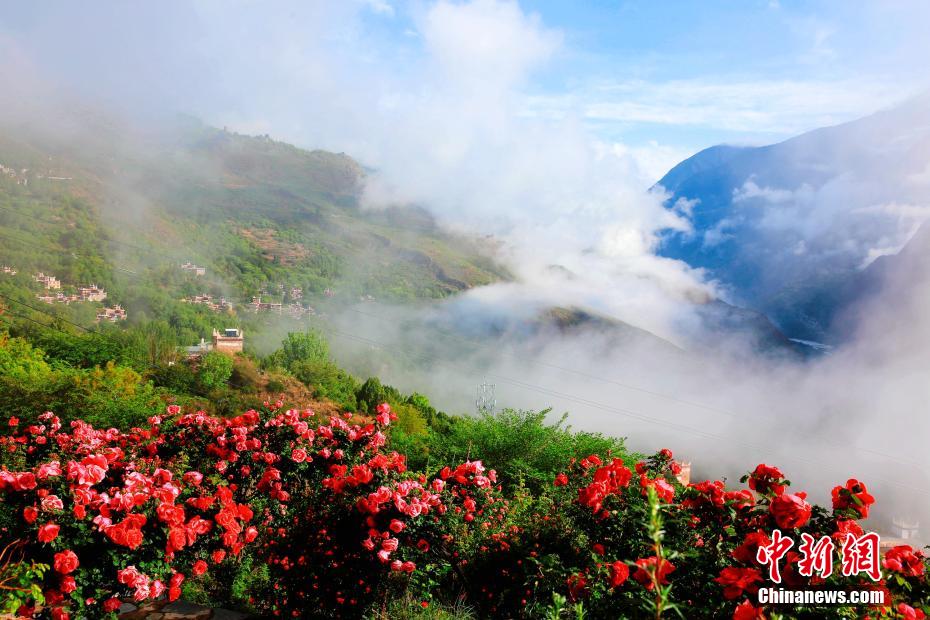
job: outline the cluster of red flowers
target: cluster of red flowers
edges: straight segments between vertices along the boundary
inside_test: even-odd
[[[608,516],[606,512],[602,511],[603,503],[608,496],[617,494],[628,486],[632,477],[632,472],[624,464],[622,459],[616,458],[606,465],[602,465],[601,459],[595,455],[590,455],[579,463],[584,470],[595,468],[592,481],[578,490],[578,502],[588,507],[595,513],[599,513],[604,517]]]
[[[930,585],[926,581],[926,557],[909,546],[895,547],[886,553],[881,566],[899,579],[872,581],[865,577],[846,576],[839,570],[820,577],[810,569],[818,561],[829,563],[840,559],[842,541],[864,535],[856,520],[866,518],[875,500],[862,482],[852,479],[832,490],[833,513],[816,512],[804,492],[788,493],[789,482],[777,467],[761,463],[743,479],[749,489],[728,489],[722,481],[698,481],[681,488],[673,478],[678,471],[670,452],[663,451],[648,460],[636,464],[635,469],[640,478],[640,493],[628,488],[631,474],[618,458],[604,467],[597,455],[581,460],[571,472],[558,474],[553,483],[556,489],[567,488],[565,498],[572,498],[571,488],[578,489],[573,503],[597,516],[594,521],[577,520],[593,542],[594,564],[583,570],[573,569],[564,585],[571,600],[584,599],[591,607],[620,600],[618,591],[631,575],[648,593],[658,584],[674,583],[679,572],[682,595],[696,601],[709,576],[719,589],[706,592],[710,600],[722,598],[737,603],[727,611],[737,620],[765,618],[765,610],[755,605],[755,596],[760,587],[825,587],[828,577],[839,588],[882,589],[888,593],[888,605],[902,605],[914,613],[897,610],[905,617],[923,618],[919,607],[893,600],[891,588],[900,588],[900,594],[919,597],[918,592],[930,593]],[[680,564],[663,555],[641,556],[642,550],[653,548],[653,543],[641,533],[637,542],[629,542],[628,516],[648,490],[653,489],[669,522],[665,524],[686,548],[708,551]],[[781,556],[779,581],[773,583],[764,563],[765,551],[777,546],[769,535],[790,532],[802,544],[795,550],[786,545]],[[710,576],[699,564],[713,557],[713,549],[728,549],[731,563]],[[592,578],[596,574],[602,575],[600,582]],[[812,557],[820,549],[821,558]]]
[[[455,539],[449,532],[449,522],[456,521],[491,538],[496,533],[492,521],[503,522],[502,513],[488,507],[497,499],[496,475],[477,460],[442,469],[434,479],[408,473],[404,456],[394,451],[386,451],[387,428],[396,417],[387,404],[381,404],[373,420],[352,424],[348,417],[331,416],[325,424],[311,425],[311,411],[275,411],[264,422],[254,411],[228,420],[197,413],[183,416],[178,420],[179,433],[189,452],[202,452],[214,458],[211,467],[225,478],[231,487],[255,489],[258,493],[252,499],[254,506],[261,506],[261,522],[266,533],[257,552],[273,572],[276,589],[268,593],[269,600],[260,605],[271,613],[296,612],[319,604],[319,600],[359,608],[378,593],[382,577],[414,574],[422,562],[435,561]],[[379,574],[370,561],[387,572]]]
[[[258,531],[243,525],[253,518],[249,506],[235,502],[232,488],[221,484],[206,484],[203,475],[195,471],[175,472],[175,464],[158,454],[163,443],[160,417],[152,418],[150,428],[121,433],[114,429],[98,430],[82,422],[72,422],[70,432],[64,432],[60,420],[50,412],[39,416],[39,423],[20,429],[14,419],[9,425],[13,434],[0,438],[9,460],[23,463],[23,470],[0,470],[0,489],[6,509],[20,513],[24,529],[7,534],[18,536],[28,558],[50,558],[53,571],[43,585],[45,604],[56,618],[67,619],[74,605],[111,611],[120,605],[115,595],[128,595],[138,602],[166,594],[172,601],[178,597],[185,572],[204,573],[207,553],[237,555],[254,538]],[[139,571],[134,565],[144,561],[149,568],[147,575]],[[101,583],[100,574],[113,576],[110,583]],[[25,607],[20,613],[27,615],[32,611]],[[100,550],[110,543],[110,551]]]
[[[764,619],[766,611],[753,603],[758,588],[775,583],[759,559],[773,546],[776,527],[808,544],[863,535],[857,520],[867,517],[874,500],[863,483],[852,479],[832,490],[833,512],[811,506],[803,492],[789,493],[790,484],[778,468],[762,463],[744,478],[748,488],[728,489],[722,481],[678,482],[679,467],[667,449],[629,467],[621,458],[593,455],[568,464],[546,496],[550,510],[517,515],[498,484],[497,475],[477,460],[440,468],[432,476],[408,471],[405,457],[389,449],[389,426],[396,417],[387,405],[380,406],[374,419],[333,416],[321,422],[309,411],[285,410],[278,404],[227,419],[170,407],[166,416],[151,418],[148,428],[99,430],[75,421],[66,432],[50,412],[24,428],[11,419],[9,434],[0,438],[6,466],[0,469],[1,510],[22,524],[4,538],[20,537],[27,557],[52,566],[41,585],[47,610],[57,620],[114,613],[122,599],[178,598],[185,579],[195,579],[247,552],[270,571],[266,592],[251,592],[255,607],[267,614],[297,616],[322,606],[356,617],[394,588],[413,588],[424,603],[439,582],[460,589],[487,615],[539,614],[532,600],[551,600],[551,589],[560,589],[592,612],[639,608],[671,585],[710,615]],[[833,587],[875,587],[893,593],[891,609],[904,617],[920,618],[920,596],[930,597],[925,556],[907,545],[889,550],[881,564],[891,578],[875,582],[846,578],[838,571],[828,577]],[[811,575],[796,548],[783,553],[780,578],[790,587],[823,585],[827,580]],[[664,548],[647,534],[647,497],[659,499],[667,543]],[[27,617],[35,611],[28,605],[19,611]]]

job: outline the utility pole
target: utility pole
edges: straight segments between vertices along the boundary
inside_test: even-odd
[[[478,414],[493,414],[496,406],[495,391],[495,384],[482,383],[477,386],[476,396],[476,406]]]

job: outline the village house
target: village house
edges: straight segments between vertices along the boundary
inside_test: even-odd
[[[213,338],[213,350],[221,352],[232,353],[243,352],[244,340],[242,330],[237,328],[227,328],[221,333],[214,329],[212,334]]]
[[[223,311],[228,311],[232,309],[232,305],[225,297],[221,297],[219,300],[215,300],[213,296],[208,294],[199,294],[192,297],[185,298],[181,300],[182,302],[200,305],[204,305],[214,312]]]
[[[199,344],[186,347],[187,360],[192,361],[198,359],[205,354],[211,351],[213,346],[212,343],[207,343],[204,338],[201,338]]]
[[[42,271],[33,276],[33,280],[40,283],[48,290],[61,288],[61,282],[53,276],[44,274]]]
[[[188,261],[181,265],[181,269],[192,273],[197,276],[204,276],[206,272],[206,268],[195,265]]]
[[[895,515],[892,519],[890,528],[881,534],[880,547],[882,555],[893,547],[901,545],[909,545],[917,549],[923,548],[927,544],[927,540],[921,535],[918,519],[912,516]]]
[[[28,179],[26,175],[29,169],[23,168],[19,171],[12,167],[8,167],[0,163],[0,173],[5,174],[11,178],[14,179],[17,184],[28,185]]]
[[[69,304],[72,302],[84,301],[76,294],[67,295],[61,292],[53,294],[49,293],[42,295],[37,295],[37,299],[46,303],[51,304],[58,303]]]
[[[294,318],[301,318],[308,311],[298,302],[294,302],[287,305],[287,314]]]
[[[91,284],[91,285],[78,288],[78,295],[81,301],[103,302],[107,296],[106,291],[95,284]]]
[[[195,361],[207,353],[214,351],[233,354],[243,351],[244,339],[242,330],[237,328],[227,328],[220,332],[214,328],[212,335],[212,342],[206,342],[204,338],[201,338],[200,343],[186,348],[187,357],[189,361]]]
[[[118,304],[112,307],[106,307],[96,314],[97,321],[104,321],[117,322],[121,320],[125,320],[127,317],[126,311]]]
[[[261,296],[252,297],[250,304],[251,309],[256,312],[274,312],[281,314],[283,310],[283,302],[263,302]]]

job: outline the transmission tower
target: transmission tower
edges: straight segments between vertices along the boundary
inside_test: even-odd
[[[476,406],[478,414],[493,414],[496,406],[495,391],[495,384],[482,383],[477,386],[477,391]]]

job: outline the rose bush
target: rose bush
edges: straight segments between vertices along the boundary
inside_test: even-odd
[[[19,464],[18,469],[0,469],[4,538],[14,540],[24,547],[26,558],[53,566],[42,585],[44,613],[55,618],[92,617],[111,612],[120,605],[117,597],[128,597],[138,602],[164,595],[176,600],[185,577],[196,572],[196,561],[219,549],[236,556],[247,542],[246,525],[252,518],[251,508],[236,501],[236,490],[218,479],[204,479],[198,472],[184,471],[182,463],[164,458],[160,418],[152,418],[150,427],[123,433],[114,429],[99,430],[81,422],[73,422],[67,431],[52,413],[40,415],[38,423],[21,428],[16,420],[10,421],[11,434],[0,438],[5,462]],[[28,605],[19,611],[28,617],[32,612]]]
[[[247,585],[245,598],[253,610],[272,616],[386,617],[393,600],[415,600],[417,608],[464,603],[482,617],[570,617],[583,611],[588,618],[656,616],[678,612],[692,618],[762,618],[771,612],[802,617],[870,616],[920,618],[930,604],[927,559],[919,550],[898,546],[884,555],[879,582],[863,574],[846,578],[838,568],[829,577],[807,576],[799,546],[792,547],[779,562],[782,586],[839,589],[883,589],[888,593],[887,606],[871,609],[849,607],[760,609],[754,595],[760,587],[776,586],[758,551],[769,547],[776,527],[796,541],[833,540],[832,559],[840,567],[842,543],[848,534],[858,535],[874,501],[863,482],[851,479],[832,490],[832,511],[810,504],[804,492],[793,492],[780,469],[762,463],[743,479],[748,488],[728,488],[721,480],[679,484],[677,464],[667,449],[634,465],[606,452],[567,463],[543,492],[531,493],[517,484],[506,488],[480,460],[436,465],[428,471],[409,471],[405,457],[391,448],[392,409],[382,404],[372,416],[336,416],[321,420],[309,411],[286,410],[276,402],[230,419],[170,409],[143,428],[102,430],[74,421],[66,430],[50,412],[29,426],[12,419],[2,439],[0,526],[5,543],[18,541],[30,561],[50,566],[36,576],[39,594],[24,602],[19,614],[61,618],[112,617],[121,600],[174,599],[260,566],[268,578]]]

